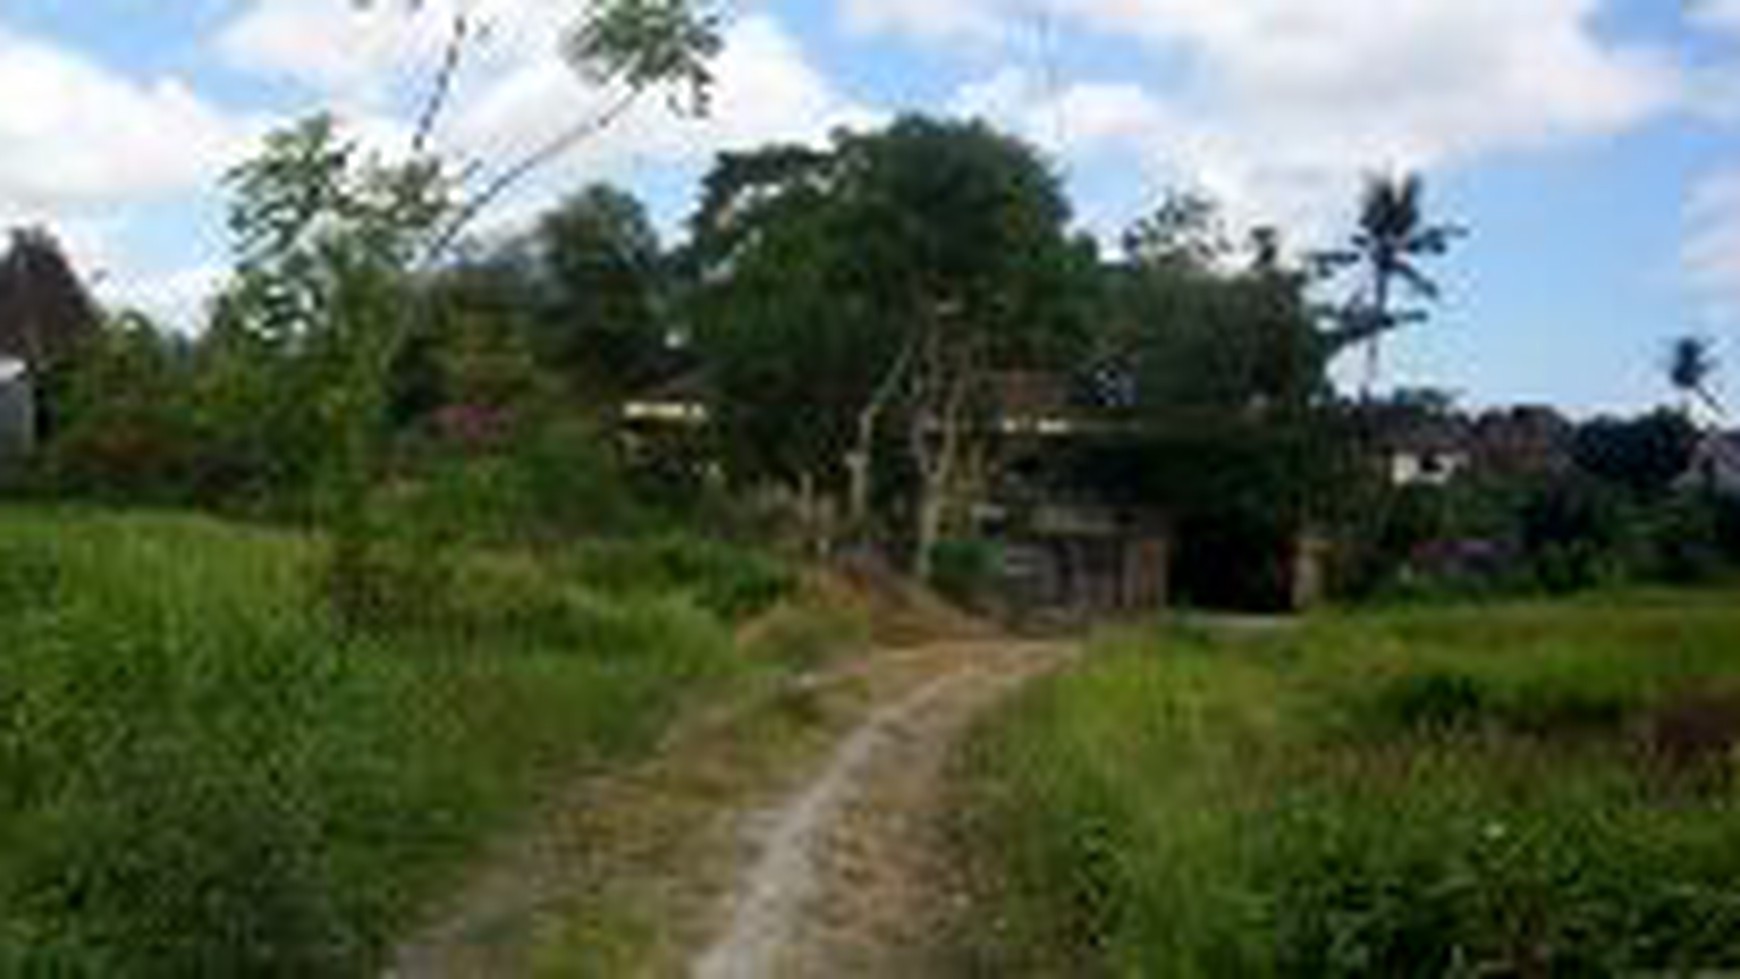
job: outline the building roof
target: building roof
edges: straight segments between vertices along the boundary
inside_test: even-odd
[[[30,364],[61,357],[95,333],[99,320],[97,308],[52,236],[39,228],[12,231],[10,248],[0,260],[0,359],[10,359]]]
[[[1700,450],[1701,454],[1733,472],[1740,473],[1740,432],[1715,433],[1705,440]]]

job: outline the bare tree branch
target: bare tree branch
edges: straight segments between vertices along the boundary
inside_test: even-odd
[[[1726,419],[1728,415],[1725,407],[1708,386],[1700,385],[1694,389],[1694,393],[1713,414],[1719,418]]]
[[[575,124],[502,171],[489,181],[482,189],[460,208],[451,222],[435,239],[425,256],[424,265],[432,265],[440,260],[479,216],[492,204],[538,170],[560,158],[578,145],[604,131],[617,122],[635,104],[644,89],[632,88],[621,94],[599,114]]]
[[[423,156],[442,114],[449,101],[471,28],[470,18],[464,8],[455,13],[451,31],[433,87],[420,115],[412,144],[412,156]]]
[[[850,478],[848,519],[856,528],[862,525],[868,515],[871,470],[876,426],[882,414],[892,402],[906,376],[915,357],[918,345],[918,337],[912,337],[904,344],[895,361],[858,416],[857,441],[847,460]]]

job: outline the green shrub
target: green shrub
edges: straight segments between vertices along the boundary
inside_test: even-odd
[[[624,535],[642,528],[647,521],[597,435],[580,425],[528,422],[507,444],[488,452],[469,452],[436,443],[423,446],[404,486],[388,502],[400,519],[436,529],[465,542],[489,545],[532,545],[564,542],[582,535]]]
[[[56,569],[9,591],[28,600],[0,617],[0,975],[357,975],[377,973],[386,947],[432,890],[449,885],[483,838],[533,802],[539,792],[611,758],[650,746],[685,696],[735,670],[727,629],[694,607],[670,598],[615,599],[575,592],[552,571],[499,572],[492,563],[463,557],[439,628],[337,630],[315,587],[323,550],[316,541],[190,519],[0,510],[0,556],[35,555],[6,565]]]
[[[1228,646],[1208,638],[1116,639],[1079,670],[1032,689],[973,738],[966,761],[965,840],[991,872],[985,895],[1006,922],[1005,972],[1169,976],[1686,974],[1740,968],[1740,787],[1729,779],[1664,780],[1638,742],[1647,720],[1701,690],[1731,689],[1740,672],[1740,617],[1728,596],[1712,594],[1422,611],[1323,620],[1290,634]]]
[[[998,575],[1001,559],[997,546],[990,541],[962,539],[940,541],[932,550],[931,586],[940,594],[959,605],[969,608],[981,607],[990,597]]]
[[[1439,732],[1466,729],[1483,722],[1488,706],[1489,694],[1475,678],[1456,672],[1429,670],[1424,672],[1410,673],[1383,686],[1376,695],[1376,712],[1389,728],[1402,731],[1428,731]]]
[[[60,576],[60,567],[53,549],[47,542],[0,540],[0,616],[20,615],[52,602],[56,597]]]
[[[724,543],[681,535],[669,535],[664,537],[597,542],[581,545],[573,562],[573,574],[587,586],[611,594],[661,593],[672,592],[687,594],[700,606],[730,620],[743,620],[767,609],[792,590],[796,583],[793,571],[772,557]]]
[[[870,625],[866,617],[819,603],[800,600],[781,603],[749,626],[739,644],[752,661],[772,663],[796,670],[813,669],[842,654],[867,647],[870,642]]]

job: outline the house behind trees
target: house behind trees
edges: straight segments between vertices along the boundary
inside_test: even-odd
[[[1685,481],[1696,488],[1734,499],[1740,499],[1740,432],[1710,434],[1698,445]]]
[[[98,332],[99,311],[54,237],[43,228],[14,229],[6,254],[0,258],[0,470],[30,450],[50,418],[38,396],[47,378]]]

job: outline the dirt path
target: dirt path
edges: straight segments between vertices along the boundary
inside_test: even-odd
[[[727,929],[693,962],[694,979],[755,979],[821,976],[919,976],[940,968],[937,940],[957,894],[945,859],[938,809],[949,752],[974,718],[1026,681],[1064,661],[1066,650],[1051,645],[978,643],[951,648],[956,667],[878,710],[841,743],[819,775],[772,814],[762,835],[760,856],[738,887]]]
[[[387,975],[397,977],[842,975],[884,973],[872,951],[905,945],[931,913],[933,890],[912,884],[934,879],[933,799],[949,749],[971,718],[1027,678],[1062,661],[1063,647],[975,640],[868,654],[813,675],[784,682],[682,725],[652,761],[629,771],[585,782],[551,800],[546,812],[487,854],[469,881],[394,953]]]
[[[774,689],[678,730],[657,758],[637,770],[583,784],[553,802],[549,813],[486,858],[474,880],[394,955],[391,977],[583,976],[691,976],[712,979],[921,974],[936,948],[936,925],[951,910],[938,807],[949,752],[973,718],[1027,680],[1062,663],[1070,653],[1060,645],[974,640],[869,655]]]

